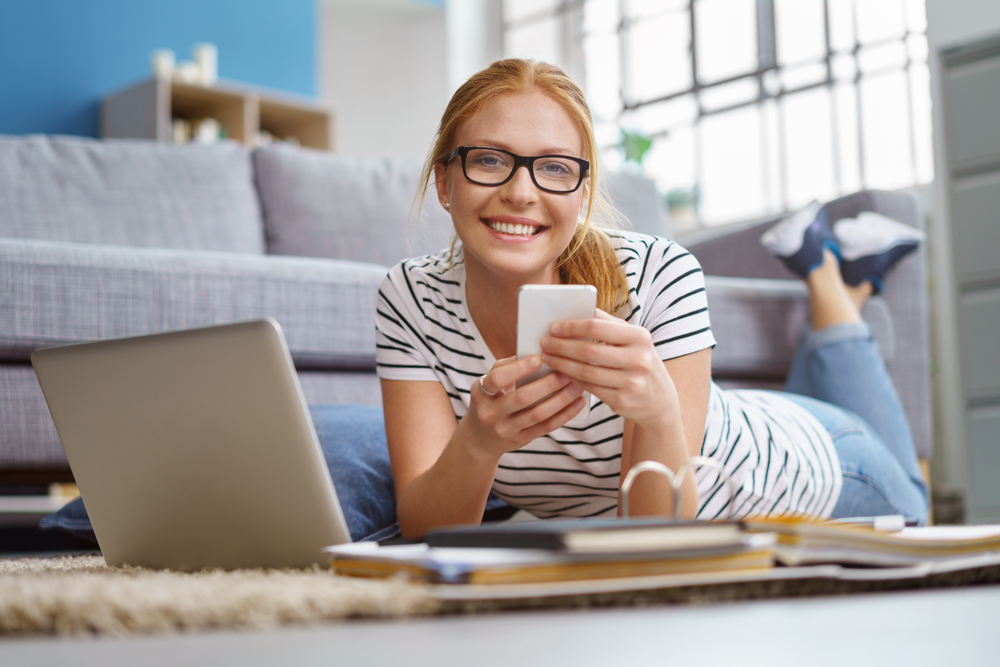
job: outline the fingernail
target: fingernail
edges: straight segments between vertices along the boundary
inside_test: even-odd
[[[531,366],[535,367],[539,367],[543,364],[543,360],[540,355],[536,355],[531,358]]]
[[[548,336],[544,337],[540,340],[540,346],[543,350],[547,350],[549,348],[550,342],[551,339]]]
[[[562,324],[556,323],[550,326],[550,333],[553,335],[559,335],[562,330]]]
[[[572,393],[575,394],[580,394],[584,392],[583,388],[575,384],[571,383],[569,386]]]

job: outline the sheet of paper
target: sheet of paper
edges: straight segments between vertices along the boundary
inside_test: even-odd
[[[893,536],[917,541],[942,540],[977,540],[995,538],[1000,539],[1000,525],[992,524],[988,525],[948,525],[906,528],[899,532],[893,534]]]
[[[508,549],[452,548],[444,547],[434,548],[421,544],[379,546],[373,543],[355,543],[328,547],[322,550],[334,556],[359,557],[390,562],[430,562],[443,565],[459,565],[473,567],[542,564],[566,561],[567,558],[546,550]]]

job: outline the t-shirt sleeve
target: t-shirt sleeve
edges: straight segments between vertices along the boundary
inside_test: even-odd
[[[396,280],[402,277],[403,266],[396,265],[383,281],[378,294],[376,317],[376,364],[379,377],[392,380],[427,381],[439,381],[433,367],[434,361],[428,353],[428,348],[413,317],[409,303],[411,299],[397,288]]]
[[[660,240],[649,248],[651,255],[646,267],[645,284],[639,284],[640,295],[644,295],[644,316],[641,323],[650,332],[661,360],[672,359],[715,346],[716,342],[711,330],[706,297],[704,275],[697,258],[676,243]]]

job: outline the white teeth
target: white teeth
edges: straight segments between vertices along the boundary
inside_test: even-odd
[[[530,236],[535,234],[538,230],[538,226],[517,224],[516,225],[500,222],[489,221],[488,224],[492,229],[498,232],[511,235]]]

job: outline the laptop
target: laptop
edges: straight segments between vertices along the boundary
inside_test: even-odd
[[[352,541],[281,329],[273,318],[241,323],[35,350],[31,360],[107,564],[181,570],[304,567],[326,561],[321,548]]]

